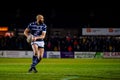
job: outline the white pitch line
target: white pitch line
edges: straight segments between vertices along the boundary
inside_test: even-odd
[[[69,80],[74,79],[78,79],[80,77],[74,76],[71,76],[63,78],[60,80]]]

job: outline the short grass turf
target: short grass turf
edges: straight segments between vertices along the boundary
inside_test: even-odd
[[[38,73],[28,73],[28,70],[31,64],[32,60],[31,58],[0,58],[0,80],[120,80],[120,59],[63,59],[51,59],[43,58],[42,60],[36,67],[38,71]]]

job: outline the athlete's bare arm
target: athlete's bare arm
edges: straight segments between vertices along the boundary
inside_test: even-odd
[[[29,29],[27,27],[24,31],[24,34],[27,38],[29,34]]]

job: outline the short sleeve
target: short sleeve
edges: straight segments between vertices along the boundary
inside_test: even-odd
[[[42,29],[45,33],[47,29],[47,26],[45,24]]]
[[[28,24],[27,28],[30,29],[30,25],[32,24]]]

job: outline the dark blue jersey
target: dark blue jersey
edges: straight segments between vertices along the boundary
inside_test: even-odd
[[[37,24],[37,22],[33,22],[29,24],[27,28],[29,29],[31,34],[34,36],[39,36],[43,33],[41,32],[46,32],[47,27],[45,23]],[[37,41],[39,41],[38,39]],[[40,40],[41,40],[41,39],[40,38]]]

